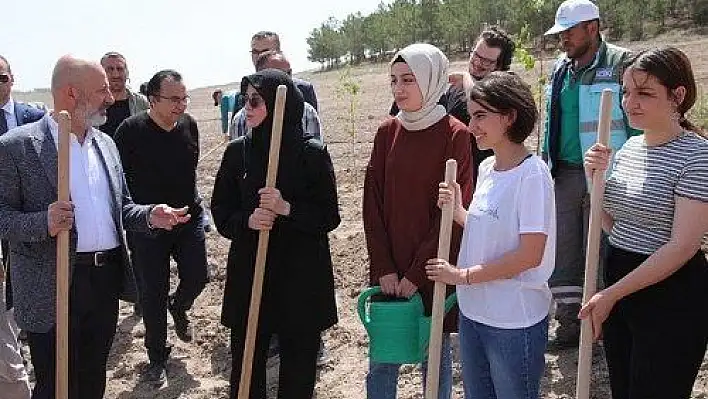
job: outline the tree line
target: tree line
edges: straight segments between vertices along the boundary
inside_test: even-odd
[[[328,68],[337,66],[345,62],[357,64],[365,60],[385,59],[397,50],[415,42],[427,42],[437,46],[447,53],[466,52],[470,50],[477,35],[486,25],[493,24],[499,25],[522,41],[532,40],[535,45],[545,45],[544,31],[553,25],[556,9],[563,0],[394,0],[388,4],[381,1],[376,11],[368,15],[360,13],[351,14],[342,20],[330,18],[311,31],[307,41],[309,46],[308,57],[310,61],[317,62]],[[708,25],[708,0],[596,0],[601,11],[602,25],[606,29],[611,40],[624,39],[637,40],[663,32],[672,20],[680,20],[699,27]]]

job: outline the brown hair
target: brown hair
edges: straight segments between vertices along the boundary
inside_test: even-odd
[[[500,49],[500,54],[497,61],[496,70],[508,71],[512,62],[515,49],[515,43],[504,30],[496,26],[492,26],[481,33],[479,39],[484,42],[487,46]]]
[[[538,111],[530,88],[519,76],[512,72],[495,71],[473,85],[469,88],[468,99],[477,103],[489,112],[505,114],[516,113],[516,118],[506,134],[513,143],[521,144],[531,134],[538,118]]]
[[[675,47],[665,46],[641,52],[630,60],[626,68],[644,72],[658,80],[661,85],[665,87],[670,97],[674,97],[673,92],[677,87],[684,86],[686,93],[682,102],[676,107],[680,117],[680,126],[687,130],[692,131],[708,139],[708,133],[687,119],[685,115],[695,104],[697,97],[697,87],[690,61],[682,51]]]

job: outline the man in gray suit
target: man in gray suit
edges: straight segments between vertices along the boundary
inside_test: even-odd
[[[101,399],[105,391],[107,358],[116,329],[119,297],[132,287],[126,282],[131,274],[123,230],[148,231],[155,228],[169,229],[189,219],[185,209],[174,209],[164,205],[137,205],[133,203],[126,187],[119,155],[112,139],[93,127],[105,123],[107,109],[113,102],[105,72],[99,64],[64,56],[58,61],[53,73],[51,87],[55,109],[68,111],[71,115],[70,182],[71,202],[57,201],[57,144],[58,126],[53,116],[47,114],[40,121],[11,130],[0,139],[0,238],[9,240],[16,321],[27,333],[36,380],[32,399],[53,399],[55,388],[55,335],[56,236],[61,231],[70,231],[71,282],[69,312],[70,328],[69,397],[81,399]]]

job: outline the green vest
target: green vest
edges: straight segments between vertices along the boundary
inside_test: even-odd
[[[547,97],[546,128],[544,140],[544,152],[548,154],[550,140],[560,140],[559,160],[581,164],[584,153],[597,141],[597,130],[599,122],[599,111],[602,91],[607,88],[613,91],[613,96],[610,139],[610,145],[615,152],[619,149],[630,136],[641,134],[641,132],[629,127],[626,116],[621,108],[621,80],[625,62],[629,55],[629,50],[602,41],[597,54],[592,64],[580,71],[574,76],[577,86],[571,85],[569,76],[564,77],[563,84],[569,84],[563,90],[568,89],[567,94],[573,94],[577,91],[577,122],[565,118],[565,110],[569,109],[568,118],[576,118],[573,111],[574,101],[567,99],[563,100],[563,93],[561,93],[560,109],[561,129],[569,125],[577,124],[577,128],[570,131],[550,132],[550,116],[558,105],[551,101],[552,88],[550,83],[547,88]],[[558,71],[561,65],[568,60],[565,54],[558,60],[554,69],[554,76]],[[577,133],[577,139],[573,137]],[[570,75],[571,71],[565,74]]]

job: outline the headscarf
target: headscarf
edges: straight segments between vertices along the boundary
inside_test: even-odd
[[[441,97],[446,91],[448,87],[448,79],[449,61],[442,51],[433,45],[422,43],[416,43],[406,47],[394,55],[391,66],[400,55],[414,74],[423,98],[423,104],[420,110],[413,112],[400,111],[396,116],[407,130],[413,131],[426,129],[441,120],[447,113],[445,107],[438,104]]]
[[[255,148],[259,151],[269,152],[271,133],[273,124],[277,87],[284,84],[287,89],[286,100],[284,110],[281,148],[289,147],[296,142],[308,139],[309,137],[303,136],[302,119],[304,108],[304,102],[302,94],[295,86],[291,78],[284,72],[274,69],[266,69],[243,78],[241,84],[241,93],[246,93],[248,86],[252,86],[264,100],[267,111],[267,116],[259,126],[253,127],[249,133]]]

